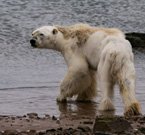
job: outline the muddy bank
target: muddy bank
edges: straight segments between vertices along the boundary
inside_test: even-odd
[[[126,117],[116,116],[98,116],[95,118],[86,117],[80,116],[63,117],[57,118],[58,117],[46,115],[45,117],[40,117],[35,113],[31,113],[24,116],[0,116],[0,135],[46,135],[71,135],[69,134],[76,135],[116,135],[120,134],[121,135],[128,134],[137,135],[141,135],[145,134],[145,116]]]
[[[73,116],[69,117],[60,117],[58,118],[54,116],[45,115],[45,117],[40,117],[35,113],[31,113],[24,116],[0,116],[0,134],[7,135],[15,135],[19,134],[26,135],[31,135],[40,134],[38,135],[47,134],[51,134],[68,135],[73,134],[80,135],[81,133],[85,134],[93,134],[93,130],[94,120],[96,118],[82,117],[84,116],[77,117]]]
[[[126,33],[125,36],[126,34],[126,39],[129,40],[132,46],[132,47],[136,48],[134,47],[145,47],[145,33],[137,33],[133,32],[131,33]]]

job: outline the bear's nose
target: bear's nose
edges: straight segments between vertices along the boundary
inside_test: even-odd
[[[32,39],[30,40],[31,46],[36,47],[36,40],[34,39]]]

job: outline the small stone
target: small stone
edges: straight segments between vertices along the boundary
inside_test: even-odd
[[[36,135],[36,130],[30,130],[28,134],[29,135]]]
[[[84,132],[90,132],[92,130],[87,126],[78,126],[78,129],[80,129]]]
[[[30,120],[28,119],[25,120],[28,122],[30,122]]]
[[[45,135],[47,133],[45,132],[39,132],[39,135]]]
[[[139,122],[141,125],[145,123],[145,122],[141,121]]]
[[[56,130],[58,130],[62,131],[64,129],[61,127]]]
[[[93,122],[91,121],[84,121],[83,124],[93,124]]]
[[[55,132],[57,130],[53,129],[48,129],[47,128],[46,133],[51,132]]]
[[[45,117],[45,118],[49,119],[47,118],[50,118],[50,115],[46,114]]]
[[[36,113],[29,113],[26,115],[30,117],[28,118],[38,118],[38,114]]]
[[[78,131],[74,133],[72,134],[74,135],[84,135],[80,132]]]
[[[77,132],[82,132],[82,130],[77,128],[77,129],[74,130]]]
[[[24,118],[22,116],[18,116],[15,118]]]
[[[56,123],[59,124],[60,124],[60,120],[56,120]]]
[[[36,130],[30,130],[29,133],[36,133]]]
[[[16,130],[5,130],[3,134],[4,135],[18,135],[19,132]]]
[[[107,133],[95,133],[95,135],[111,135],[113,134]]]
[[[11,117],[12,121],[13,120],[17,119],[15,117]]]
[[[138,129],[140,131],[145,134],[145,127],[142,127]]]
[[[71,128],[67,129],[67,131],[66,129],[65,134],[71,135],[77,130],[75,130]]]
[[[54,116],[52,116],[52,120],[56,120],[58,119]]]
[[[26,131],[22,131],[18,134],[23,135],[27,135],[29,133]]]

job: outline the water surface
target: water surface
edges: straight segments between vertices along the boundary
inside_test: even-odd
[[[41,115],[49,114],[58,116],[67,115],[81,115],[94,116],[103,112],[98,112],[97,107],[100,100],[100,95],[94,103],[82,103],[70,102],[66,104],[60,103],[58,104],[55,100],[59,92],[59,84],[67,70],[65,62],[60,53],[50,50],[42,50],[32,49],[30,46],[29,41],[32,31],[41,26],[46,25],[53,25],[53,24],[69,26],[78,23],[86,23],[93,26],[104,27],[116,27],[125,32],[145,32],[145,1],[143,0],[135,1],[137,0],[128,0],[124,1],[120,0],[117,1],[113,0],[73,0],[30,0],[1,0],[0,3],[0,115],[23,115],[30,112],[35,112]],[[144,100],[145,92],[144,93],[145,85],[145,51],[134,50],[137,81],[137,85],[136,92],[138,100],[140,101],[143,108],[143,114],[145,111],[145,98]],[[123,115],[123,106],[118,89],[116,87],[115,98],[116,112],[110,112],[110,114],[114,114]]]

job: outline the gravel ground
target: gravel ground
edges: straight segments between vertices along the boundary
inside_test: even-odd
[[[111,124],[111,126],[108,124],[108,117],[104,116],[97,116],[96,118],[92,118],[80,116],[63,117],[59,118],[52,116],[47,115],[44,117],[40,117],[35,113],[31,113],[23,116],[0,116],[0,135],[119,135],[117,134],[124,135],[141,135],[145,134],[145,116],[124,117],[120,116],[111,116],[111,121],[113,121],[117,118],[118,119],[116,124],[120,125],[117,130],[116,132],[115,128],[116,129],[115,125]],[[95,124],[96,125],[102,125],[99,127],[102,127],[100,129],[96,128]],[[121,123],[123,122],[127,122],[127,126],[123,123],[123,126]],[[106,123],[102,124],[102,119]],[[101,123],[97,121],[101,119]],[[110,127],[109,128],[109,129],[106,128]],[[128,130],[125,129],[130,129]]]

